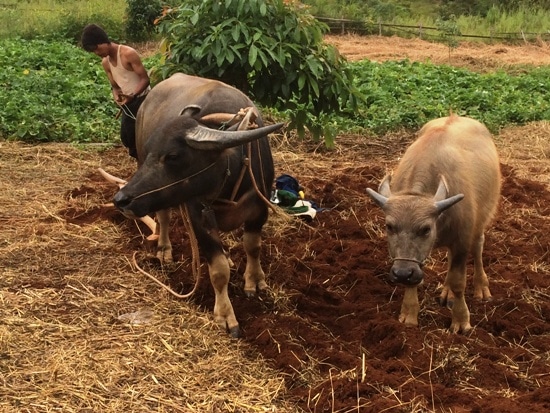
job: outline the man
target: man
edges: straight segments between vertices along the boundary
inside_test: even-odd
[[[121,125],[121,141],[128,148],[130,156],[137,158],[135,143],[135,119],[139,108],[150,89],[150,79],[137,51],[131,47],[111,42],[105,31],[99,26],[95,24],[90,24],[83,29],[81,43],[84,50],[91,52],[102,58],[102,64],[111,85],[114,100],[120,107],[122,112]]]

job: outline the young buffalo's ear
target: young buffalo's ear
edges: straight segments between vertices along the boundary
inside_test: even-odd
[[[445,177],[442,175],[439,182],[437,190],[434,196],[434,201],[440,201],[445,199],[448,197],[448,193],[449,191],[447,183]]]
[[[391,181],[391,175],[387,174],[383,179],[380,184],[378,190],[379,193],[387,198],[389,198],[391,195],[390,185]]]

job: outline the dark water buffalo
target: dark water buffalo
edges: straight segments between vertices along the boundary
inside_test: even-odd
[[[474,297],[481,299],[491,299],[487,275],[483,269],[482,256],[485,229],[495,212],[500,195],[501,179],[498,155],[491,135],[484,125],[473,119],[452,115],[429,122],[420,130],[419,137],[408,149],[401,160],[393,176],[388,176],[381,182],[378,192],[367,188],[368,195],[384,210],[389,250],[393,263],[389,276],[390,281],[404,284],[406,287],[399,320],[410,325],[417,325],[419,308],[417,285],[423,281],[422,265],[433,247],[445,247],[448,251],[448,269],[440,299],[441,304],[452,308],[452,320],[450,328],[452,332],[467,331],[471,329],[469,312],[464,295],[466,283],[466,263],[470,252],[474,257]]]
[[[156,211],[159,222],[158,256],[163,262],[172,261],[172,249],[169,238],[169,208],[186,205],[200,252],[206,259],[215,295],[214,317],[216,322],[235,336],[239,334],[239,327],[228,294],[230,266],[218,236],[218,230],[231,231],[244,224],[243,242],[247,256],[244,290],[251,295],[266,287],[265,276],[260,264],[261,230],[268,217],[268,206],[263,198],[269,195],[274,177],[273,161],[267,135],[280,128],[282,124],[263,126],[259,112],[251,100],[238,90],[221,82],[178,73],[156,85],[146,98],[138,113],[136,125],[136,140],[139,168],[130,180],[114,197],[114,204],[128,217],[141,217]],[[250,108],[258,128],[232,131],[224,129],[242,108]]]

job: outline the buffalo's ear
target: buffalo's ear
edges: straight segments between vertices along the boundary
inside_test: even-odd
[[[391,175],[387,174],[383,179],[380,184],[378,190],[379,193],[387,198],[389,198],[391,195],[390,185],[391,181]]]
[[[201,110],[202,109],[200,106],[193,104],[185,107],[180,111],[179,115],[181,116],[183,115],[193,117],[198,114]]]
[[[439,182],[437,190],[434,196],[434,201],[440,201],[445,199],[448,197],[448,193],[449,191],[447,183],[445,177],[442,175]]]

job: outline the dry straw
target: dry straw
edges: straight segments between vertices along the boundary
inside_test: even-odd
[[[61,144],[33,146],[3,142],[0,146],[0,207],[2,224],[0,267],[0,411],[5,412],[218,412],[296,412],[284,399],[285,383],[283,375],[268,368],[264,360],[245,344],[229,338],[213,324],[210,317],[184,301],[175,299],[141,275],[133,272],[124,256],[119,254],[120,245],[130,242],[115,224],[100,219],[88,225],[71,224],[60,211],[91,211],[104,203],[96,191],[85,192],[86,186],[95,185],[87,178],[99,167],[112,171],[132,171],[135,167],[122,152],[120,158],[103,159],[101,147],[84,150]]]

